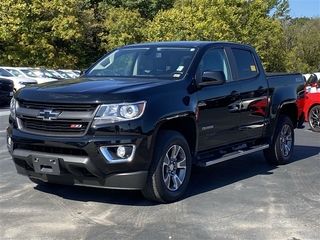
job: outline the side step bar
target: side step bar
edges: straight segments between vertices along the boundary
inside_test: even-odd
[[[245,155],[249,154],[265,149],[269,148],[269,144],[265,144],[261,145],[248,148],[241,149],[230,153],[226,153],[226,154],[221,156],[214,159],[209,159],[205,161],[204,160],[202,161],[197,162],[197,166],[205,167],[218,163],[229,160],[235,158]]]

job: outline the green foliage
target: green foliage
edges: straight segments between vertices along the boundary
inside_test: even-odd
[[[156,15],[158,11],[172,8],[174,3],[174,0],[99,0],[95,2],[99,2],[103,5],[107,7],[115,9],[120,8],[128,9],[129,10],[134,11],[138,11],[142,17],[147,19],[151,19]]]
[[[289,1],[287,0],[265,0],[263,1],[266,5],[267,7],[266,11],[267,10],[268,15],[271,15],[273,19],[286,18],[290,17],[288,15],[290,10],[289,7]]]
[[[0,65],[23,66],[40,66],[54,68],[86,68],[107,51],[122,45],[150,41],[195,40],[231,41],[252,45],[258,52],[267,71],[293,71],[306,72],[319,71],[320,47],[320,18],[310,19],[306,18],[292,19],[288,16],[289,5],[288,0],[31,0],[2,0],[0,7]]]
[[[228,6],[228,1],[220,0],[215,0],[211,1],[205,0],[199,0],[195,1],[187,1],[182,4],[177,4],[175,8],[164,11],[160,11],[155,17],[153,21],[149,23],[148,27],[145,31],[146,40],[149,41],[185,40],[234,40],[240,28],[238,24],[238,16],[233,12],[236,11],[236,6],[229,4]]]
[[[284,37],[280,22],[271,19],[268,14],[269,9],[266,3],[262,0],[251,1],[241,0],[194,0],[192,1],[179,1],[173,9],[159,12],[155,17],[153,21],[149,23],[148,28],[144,31],[147,41],[189,40],[204,40],[227,41],[244,43],[254,46],[262,59],[267,71],[284,71],[285,50],[281,47]]]
[[[69,0],[35,0],[31,1],[25,0],[16,0],[14,4],[9,0],[2,2],[0,9],[5,14],[0,16],[0,36],[1,42],[5,42],[2,46],[3,50],[1,54],[1,65],[26,66],[74,67],[82,64],[80,56],[78,54],[86,41],[85,34],[86,24],[91,21],[92,15],[91,10],[83,9],[85,1]]]
[[[141,31],[145,26],[145,20],[140,16],[139,12],[121,8],[110,8],[105,14],[105,20],[103,24],[104,28],[107,30],[108,34],[103,33],[99,34],[102,42],[100,46],[103,50],[109,51],[119,46],[124,45],[141,42],[143,40]]]
[[[287,71],[294,71],[307,73],[312,72],[316,72],[320,71],[320,18],[311,19],[301,18],[299,19],[294,19],[284,24],[284,27],[287,41],[286,42],[287,48],[289,52],[287,57],[286,66]]]

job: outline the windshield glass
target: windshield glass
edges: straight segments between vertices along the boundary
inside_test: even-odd
[[[125,76],[130,77],[152,77],[172,79],[179,79],[184,76],[194,55],[196,48],[178,47],[152,47],[150,48],[125,48],[116,50],[107,55],[86,72],[86,76],[103,77]]]
[[[13,77],[13,75],[9,72],[7,70],[3,69],[0,68],[0,76],[7,77]]]
[[[27,69],[20,69],[21,71],[29,77],[38,77],[31,71],[33,70]]]

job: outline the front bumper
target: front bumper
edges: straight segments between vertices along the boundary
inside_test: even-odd
[[[18,173],[32,178],[39,179],[45,182],[69,185],[75,185],[94,186],[115,189],[128,189],[135,190],[142,189],[145,184],[151,159],[151,153],[147,147],[147,136],[140,135],[124,136],[87,136],[80,138],[55,138],[24,133],[9,126],[7,130],[7,141],[8,149],[11,155]],[[103,146],[105,148],[113,148],[120,145],[126,145],[135,146],[134,156],[123,161],[109,161],[99,149]]]

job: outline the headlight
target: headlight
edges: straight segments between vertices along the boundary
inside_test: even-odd
[[[13,96],[10,103],[10,115],[15,121],[16,117],[16,100]]]
[[[119,122],[124,121],[133,120],[138,118],[141,117],[144,111],[146,103],[146,101],[141,101],[139,102],[132,103],[112,104],[107,104],[101,105],[95,117],[93,125],[97,125],[102,124]]]

